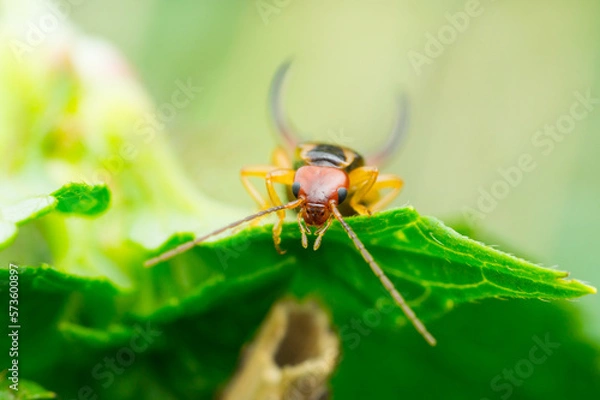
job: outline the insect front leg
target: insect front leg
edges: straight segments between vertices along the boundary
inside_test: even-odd
[[[269,200],[265,199],[261,193],[251,181],[250,178],[257,178],[266,179],[267,175],[272,172],[279,169],[291,169],[292,164],[286,151],[282,147],[278,146],[272,153],[272,159],[273,165],[265,165],[245,167],[241,169],[241,181],[246,190],[257,203],[262,211],[274,205]]]
[[[273,152],[271,158],[273,165],[279,168],[286,169],[292,169],[292,161],[289,156],[286,150],[282,146],[277,146]]]
[[[302,240],[301,238],[302,246],[307,249],[308,243],[307,234],[311,234],[311,230],[307,227],[305,222],[303,218],[303,210],[300,210],[297,215],[297,220],[301,234]]]
[[[268,174],[273,171],[277,169],[277,167],[264,165],[265,166],[256,166],[246,167],[242,168],[241,173],[241,180],[243,185],[252,198],[257,202],[261,210],[267,209],[273,205],[270,202],[262,196],[260,192],[250,180],[253,177],[265,179]]]
[[[274,206],[278,206],[282,204],[280,199],[275,189],[274,184],[277,183],[289,186],[293,185],[295,174],[295,170],[291,169],[277,169],[267,174],[265,180],[267,189],[270,199]],[[286,253],[280,247],[281,237],[280,237],[285,216],[285,210],[277,211],[278,220],[273,227],[273,238],[276,250],[281,254]]]
[[[378,175],[378,171],[377,167],[365,166],[352,170],[349,175],[350,183],[350,193],[353,193],[350,198],[350,205],[359,215],[371,215],[371,210],[363,204],[365,198],[370,191],[377,180]]]
[[[317,236],[313,246],[313,250],[317,251],[320,246],[323,236],[327,230],[328,230],[332,223],[333,219],[331,216],[327,221],[325,225],[318,229],[315,233]]]
[[[376,182],[373,185],[370,190],[365,196],[363,202],[370,212],[376,212],[381,210],[387,206],[400,192],[404,183],[402,179],[395,175],[391,174],[378,175]],[[380,195],[380,191],[390,189],[389,192],[382,196]]]

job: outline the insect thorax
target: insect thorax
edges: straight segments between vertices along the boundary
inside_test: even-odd
[[[342,169],[349,172],[358,167],[364,166],[364,160],[362,156],[353,150],[345,147],[330,144],[309,142],[299,144],[295,152],[294,169],[298,169],[302,166],[308,165],[330,167]]]

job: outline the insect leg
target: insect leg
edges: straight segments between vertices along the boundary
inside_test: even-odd
[[[277,206],[282,204],[278,195],[273,184],[278,183],[290,186],[293,184],[295,175],[295,170],[291,169],[276,169],[267,174],[265,180],[267,189],[270,199],[274,206]],[[285,210],[277,211],[278,220],[273,227],[273,238],[276,249],[282,255],[284,252],[279,245],[281,241],[280,237],[282,229],[283,222],[285,218]]]
[[[277,146],[272,154],[272,161],[273,165],[279,168],[292,169],[292,162],[287,151],[283,147]]]
[[[241,180],[243,185],[252,198],[257,202],[261,210],[267,209],[272,205],[269,201],[265,199],[254,185],[250,180],[251,177],[255,177],[265,179],[268,174],[278,168],[271,166],[264,166],[256,166],[246,167],[242,168],[241,173]]]
[[[384,208],[388,204],[398,195],[402,188],[404,183],[402,179],[395,175],[391,174],[378,175],[376,181],[371,188],[369,192],[364,195],[363,202],[370,212],[377,212]],[[380,190],[391,189],[389,192],[382,196],[380,196]]]
[[[300,210],[297,215],[297,220],[301,233],[302,239],[301,239],[303,248],[307,248],[308,244],[307,234],[311,233],[310,229],[307,227],[305,222],[303,218],[303,212],[304,211]]]
[[[323,236],[332,224],[333,218],[330,217],[327,221],[325,225],[315,232],[316,235],[317,233],[317,238],[316,238],[313,246],[313,250],[317,251],[320,246]]]
[[[349,199],[351,207],[360,215],[371,215],[371,210],[363,204],[366,195],[370,192],[378,177],[378,171],[377,167],[365,166],[352,170],[349,175],[350,183],[350,193],[353,193]]]
[[[269,200],[265,199],[249,179],[255,177],[265,179],[268,173],[280,168],[291,169],[292,163],[288,154],[283,147],[279,146],[275,148],[272,154],[272,161],[273,165],[254,166],[241,168],[241,180],[243,185],[252,198],[257,202],[261,210],[268,209],[272,205]],[[259,222],[259,218],[252,223],[255,225]]]

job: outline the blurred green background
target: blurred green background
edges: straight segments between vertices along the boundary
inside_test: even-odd
[[[157,105],[169,102],[177,81],[190,79],[204,90],[188,107],[181,109],[167,127],[171,141],[197,188],[222,202],[250,208],[255,206],[238,181],[239,170],[243,165],[267,163],[276,140],[267,107],[268,88],[276,68],[289,57],[295,59],[287,81],[286,104],[291,120],[305,137],[318,140],[341,140],[366,154],[384,140],[393,123],[398,93],[407,92],[411,105],[409,134],[401,151],[384,170],[402,175],[407,185],[395,205],[410,203],[421,213],[452,222],[462,218],[466,207],[477,208],[480,187],[487,191],[502,177],[497,170],[517,166],[520,155],[531,154],[536,166],[479,222],[476,229],[545,266],[556,266],[596,285],[600,282],[600,200],[600,134],[600,110],[594,109],[546,155],[531,142],[538,130],[567,114],[576,100],[574,91],[600,96],[600,31],[598,2],[537,1],[348,1],[336,0],[272,1],[113,1],[87,1],[72,8],[72,17],[85,33],[103,37],[115,44],[132,64]],[[450,21],[476,3],[476,15],[468,19],[431,62],[415,69],[410,54],[428,55],[428,42],[451,25]],[[589,296],[577,301],[583,306],[586,332],[600,341],[600,311],[598,296]]]

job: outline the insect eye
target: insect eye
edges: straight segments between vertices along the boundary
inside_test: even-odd
[[[298,198],[300,187],[300,183],[298,182],[294,182],[292,186],[292,192],[295,197]]]
[[[341,187],[337,189],[338,199],[338,204],[340,204],[346,199],[348,192],[346,188],[342,187]]]

